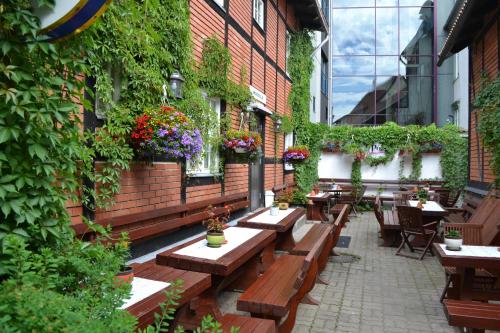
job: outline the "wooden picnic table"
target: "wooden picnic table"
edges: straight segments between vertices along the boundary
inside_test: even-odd
[[[324,222],[328,222],[328,216],[324,214],[325,206],[328,213],[329,209],[332,195],[331,193],[320,193],[315,195],[308,195],[306,198],[312,201],[312,205],[310,205],[310,211],[308,211],[308,219],[314,220],[318,220]]]
[[[449,298],[455,299],[492,300],[500,300],[500,291],[489,290],[491,291],[478,290],[473,288],[474,280],[476,269],[484,269],[490,271],[498,271],[500,267],[500,252],[496,246],[479,246],[463,245],[461,251],[450,251],[445,249],[445,245],[440,243],[434,243],[434,252],[443,266],[455,267],[459,277],[456,283],[458,285],[453,287],[458,289],[453,293],[449,293]]]
[[[249,216],[242,219],[238,222],[238,226],[243,227],[262,229],[273,230],[277,232],[276,241],[276,250],[290,251],[295,247],[295,243],[292,232],[293,232],[293,227],[297,221],[305,215],[305,211],[304,208],[298,207],[296,208],[290,208],[286,210],[279,210],[279,216],[270,216],[270,208],[264,208]]]
[[[171,267],[156,265],[154,261],[150,261],[142,264],[133,264],[134,274],[135,278],[140,278],[157,281],[167,282],[171,283],[179,279],[183,281],[181,298],[177,302],[176,309],[180,309],[179,312],[183,312],[182,308],[190,306],[190,301],[207,290],[211,287],[211,277],[209,274],[176,269]],[[155,322],[154,314],[161,311],[159,304],[166,302],[165,292],[169,290],[169,286],[153,294],[146,297],[126,308],[127,311],[138,318],[138,328],[142,329]]]
[[[429,222],[439,221],[450,213],[444,208],[442,206],[439,202],[433,201],[428,201],[424,204],[422,209],[421,207],[422,212],[422,216],[424,224],[431,223]],[[408,200],[408,205],[412,207],[417,207],[419,200]]]
[[[190,318],[189,322],[182,323],[185,327],[189,324],[193,325],[200,322],[203,315],[210,314],[218,321],[222,316],[216,300],[217,296],[223,289],[238,290],[244,290],[250,286],[264,270],[274,262],[274,242],[276,238],[276,232],[272,230],[264,230],[236,227],[230,227],[224,230],[227,243],[216,249],[207,247],[205,237],[203,236],[157,255],[156,264],[187,270],[211,274],[212,287],[200,296],[198,302],[199,310],[196,317]],[[242,237],[246,237],[244,241],[238,242]]]

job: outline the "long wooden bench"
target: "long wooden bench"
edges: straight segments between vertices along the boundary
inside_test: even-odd
[[[321,273],[325,268],[332,250],[337,244],[342,229],[347,221],[350,209],[349,205],[344,204],[333,224],[314,224],[311,228],[289,253],[293,255],[298,255],[307,256],[310,252],[314,250],[319,243],[322,248],[320,252],[316,254],[316,258],[318,265],[318,273]],[[320,279],[318,274],[317,281],[326,284],[328,283]]]
[[[117,237],[123,232],[127,232],[130,240],[136,244],[152,238],[173,232],[182,227],[191,226],[200,223],[209,216],[204,210],[210,205],[216,208],[215,214],[222,214],[226,212],[228,207],[231,213],[245,209],[249,206],[248,193],[240,193],[206,200],[193,203],[175,206],[144,212],[125,215],[96,221],[100,226],[112,226],[112,236]],[[91,239],[95,236],[93,232],[88,229],[87,225],[82,223],[74,226],[73,227],[78,237],[85,237]]]
[[[480,207],[484,200],[480,198],[473,196],[469,194],[466,194],[462,204],[460,208],[454,207],[448,207],[446,208],[450,214],[444,218],[446,222],[455,223],[463,223],[467,222],[470,218],[476,211]]]
[[[292,331],[295,322],[298,305],[305,296],[313,287],[315,283],[317,271],[317,262],[314,258],[318,251],[311,251],[307,256],[283,255],[278,258],[240,297],[237,302],[237,309],[241,311],[246,311],[251,313],[252,317],[255,317],[274,320],[279,333],[288,333]]]
[[[444,303],[444,309],[450,326],[464,327],[473,330],[473,332],[484,332],[484,330],[491,330],[496,331],[500,330],[500,304],[491,304],[471,301],[457,300],[446,300]]]
[[[225,314],[220,321],[222,332],[227,333],[234,327],[239,329],[237,333],[275,333],[276,329],[274,321],[272,320],[243,316],[232,314]]]
[[[377,196],[374,203],[373,207],[375,216],[379,224],[380,228],[380,235],[383,240],[383,246],[396,246],[401,242],[400,227],[399,223],[398,216],[394,209],[388,210],[383,210],[383,201]]]

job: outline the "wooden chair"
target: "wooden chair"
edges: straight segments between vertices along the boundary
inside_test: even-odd
[[[450,194],[450,190],[444,188],[440,188],[438,189],[434,189],[435,193],[437,193],[439,196],[439,201],[438,201],[443,207],[447,207],[449,206]]]
[[[427,224],[423,224],[422,213],[421,209],[413,207],[398,205],[397,208],[398,217],[401,230],[402,241],[395,254],[399,255],[422,260],[425,255],[428,251],[433,255],[431,245],[437,234],[435,229],[438,222],[432,222]],[[424,239],[425,243],[422,253],[418,258],[410,255],[402,254],[401,251],[406,243],[412,253],[413,252],[418,249],[414,248],[409,239],[410,235],[420,236]]]
[[[450,326],[464,327],[472,330],[472,332],[484,332],[484,330],[500,331],[500,304],[491,304],[471,301],[463,300],[446,300],[444,304],[444,309]]]
[[[349,187],[345,186],[341,186],[345,189],[350,188],[351,190],[350,192],[342,193],[339,198],[338,197],[337,203],[342,204],[349,204],[352,209],[352,210],[357,217],[357,207],[363,198],[365,192],[366,192],[367,187],[365,184],[360,190],[356,189],[356,188],[351,186]]]
[[[294,326],[299,303],[313,287],[315,283],[317,272],[317,262],[315,259],[315,255],[312,250],[307,256],[283,255],[278,258],[240,297],[237,302],[237,310],[250,312],[252,317],[274,320],[280,333],[290,333]]]
[[[415,193],[411,191],[395,191],[394,193],[393,191],[394,199],[394,204],[395,206],[402,205],[407,205],[408,200],[415,200],[416,198],[416,193]]]
[[[376,196],[373,207],[375,216],[379,224],[380,228],[380,236],[384,241],[383,246],[394,246],[400,243],[401,240],[400,233],[401,228],[400,227],[398,218],[395,210],[383,210],[383,202],[380,197],[381,196]]]
[[[449,206],[446,208],[450,214],[445,218],[445,222],[456,223],[463,223],[467,222],[474,213],[483,203],[483,199],[473,196],[469,194],[465,194],[463,202],[460,208]],[[455,199],[458,200],[458,197]]]

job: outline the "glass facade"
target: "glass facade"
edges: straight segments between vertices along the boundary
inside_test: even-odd
[[[430,0],[332,0],[331,44],[332,42],[331,68],[333,76],[332,85],[332,101],[333,123],[338,124],[365,125],[378,125],[390,120],[402,125],[411,124],[428,124],[432,122],[433,108],[433,85],[434,65],[433,61],[434,29],[434,2]]]

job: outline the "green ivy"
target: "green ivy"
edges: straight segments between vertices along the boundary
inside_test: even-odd
[[[357,193],[359,193],[363,185],[362,184],[361,165],[361,161],[356,159],[355,159],[352,164],[351,177],[351,182],[353,186],[357,189]]]
[[[500,75],[496,79],[491,81],[484,77],[483,76],[482,87],[474,102],[474,106],[479,110],[479,121],[478,128],[480,136],[485,148],[492,153],[492,158],[490,163],[495,177],[495,187],[500,189],[500,103]]]

